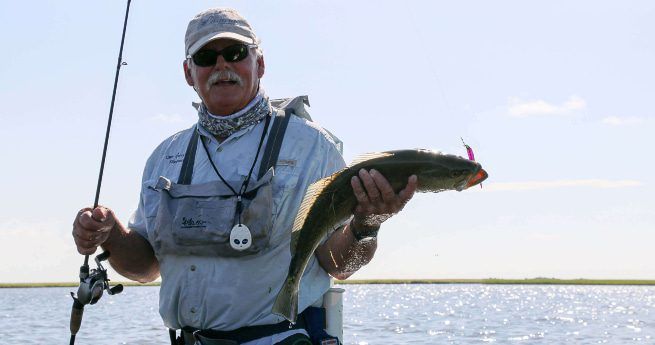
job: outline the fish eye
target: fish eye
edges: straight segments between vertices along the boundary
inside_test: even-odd
[[[450,176],[451,178],[455,178],[459,177],[464,174],[464,171],[460,170],[453,170],[452,172],[451,170]]]

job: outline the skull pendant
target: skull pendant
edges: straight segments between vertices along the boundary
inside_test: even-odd
[[[251,233],[247,226],[243,224],[236,224],[232,229],[230,233],[230,244],[232,248],[238,251],[242,251],[248,249],[251,245],[252,240]]]

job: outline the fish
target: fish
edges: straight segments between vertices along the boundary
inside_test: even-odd
[[[294,324],[298,313],[298,292],[302,275],[314,252],[328,233],[340,226],[350,219],[357,204],[350,182],[353,176],[357,176],[360,169],[370,170],[374,169],[381,173],[389,182],[396,194],[405,187],[411,174],[417,176],[417,192],[428,192],[435,193],[448,190],[461,191],[485,181],[488,175],[478,162],[457,156],[424,149],[410,149],[371,153],[362,155],[347,167],[310,185],[305,195],[293,224],[290,248],[292,256],[287,276],[277,295],[271,312],[282,317]]]

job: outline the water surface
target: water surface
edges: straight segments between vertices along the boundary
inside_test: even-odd
[[[570,286],[536,285],[418,285],[347,285],[344,297],[344,336],[346,344],[481,344],[486,343],[513,344],[561,344],[565,343],[586,344],[655,344],[655,286]],[[98,304],[86,308],[82,327],[75,343],[81,345],[126,344],[135,345],[168,344],[168,335],[158,315],[158,287],[128,287],[121,295],[104,296]],[[2,344],[68,344],[71,300],[70,295],[71,288],[14,288],[0,290],[0,337]]]

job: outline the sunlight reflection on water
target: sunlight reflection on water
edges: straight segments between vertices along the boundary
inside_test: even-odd
[[[589,344],[639,342],[652,344],[655,337],[655,288],[632,286],[565,286],[543,285],[367,285],[363,286],[348,286],[344,302],[346,344],[357,344],[363,341],[372,344],[407,343],[416,344],[433,344],[437,343],[470,344],[483,342],[516,343],[536,342]]]

